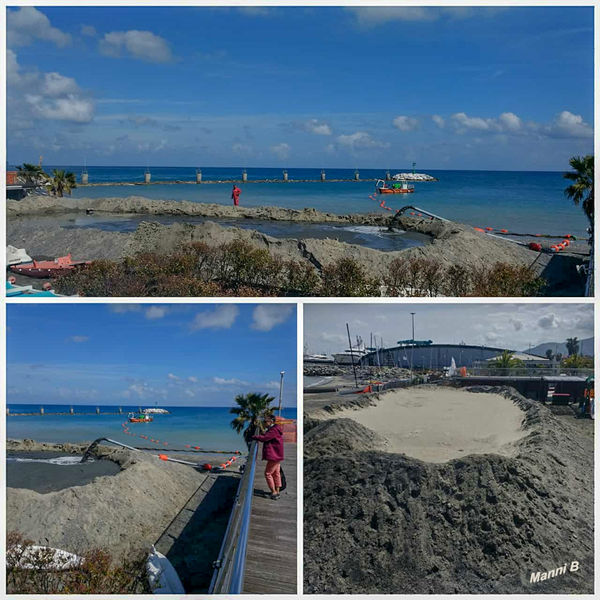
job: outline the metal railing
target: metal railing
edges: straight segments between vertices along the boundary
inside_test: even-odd
[[[540,367],[522,368],[518,367],[514,368],[473,367],[468,369],[468,374],[475,376],[517,376],[554,377],[563,375],[572,376],[578,376],[587,377],[594,374],[594,368],[570,368],[561,366],[559,367]]]
[[[217,560],[213,564],[214,570],[208,593],[213,594],[241,594],[243,589],[247,545],[249,533],[251,512],[254,489],[253,485],[256,467],[258,447],[258,442],[253,441],[250,447],[246,465],[238,487],[231,514]]]

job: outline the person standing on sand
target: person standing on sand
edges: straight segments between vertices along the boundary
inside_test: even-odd
[[[267,429],[264,434],[252,436],[252,439],[263,442],[262,459],[267,461],[265,472],[265,479],[271,492],[271,499],[276,500],[280,498],[281,478],[280,464],[284,459],[284,450],[283,433],[280,427],[276,424],[274,414],[267,414],[264,419]]]
[[[233,205],[235,206],[239,206],[239,198],[241,193],[241,189],[236,185],[234,183],[233,187],[231,197],[233,201]]]

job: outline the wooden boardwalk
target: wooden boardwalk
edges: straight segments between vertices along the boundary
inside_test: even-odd
[[[252,506],[251,523],[247,551],[243,593],[254,594],[298,594],[297,566],[297,445],[293,443],[285,443],[285,459],[282,464],[287,479],[287,489],[282,493],[280,500],[274,501],[267,496],[268,488],[264,478],[264,470],[265,462],[258,460],[254,480],[254,494]],[[263,449],[259,448],[259,458]]]

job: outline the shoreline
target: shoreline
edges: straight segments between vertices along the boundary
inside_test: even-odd
[[[231,486],[212,486],[222,475],[196,471],[191,467],[176,463],[167,463],[144,453],[105,446],[98,446],[96,455],[99,459],[93,465],[108,460],[118,465],[118,472],[95,477],[82,484],[74,483],[78,467],[71,465],[62,466],[40,463],[35,464],[34,472],[46,469],[45,478],[50,470],[64,469],[63,482],[66,477],[73,485],[57,490],[50,490],[40,493],[31,489],[7,487],[6,499],[7,531],[17,531],[40,545],[48,545],[77,553],[100,547],[108,548],[116,560],[137,552],[146,552],[158,539],[191,497],[201,488],[214,494],[221,490],[223,506],[227,504],[232,491]],[[9,452],[24,451],[40,453],[81,454],[85,445],[37,443],[32,440],[9,440],[6,447]],[[228,471],[223,476],[237,480],[238,475]]]
[[[382,250],[329,237],[311,237],[309,231],[302,237],[274,237],[250,227],[237,227],[235,221],[241,219],[246,223],[259,222],[291,222],[309,226],[318,224],[343,225],[366,225],[388,228],[392,217],[373,213],[338,215],[307,208],[302,210],[273,207],[244,208],[184,201],[156,201],[134,196],[126,198],[83,199],[40,197],[31,197],[21,201],[7,201],[7,243],[26,249],[32,257],[72,255],[75,260],[119,259],[142,252],[169,254],[177,251],[183,243],[201,242],[213,247],[225,243],[242,240],[279,258],[307,263],[320,272],[326,266],[344,258],[351,258],[373,275],[385,272],[394,259],[429,259],[443,267],[480,268],[503,262],[515,267],[526,267],[533,275],[543,277],[548,283],[547,295],[583,295],[584,282],[575,268],[589,260],[589,247],[586,241],[576,241],[566,251],[558,253],[540,252],[529,249],[528,242],[537,239],[546,249],[554,242],[540,238],[514,240],[478,232],[471,226],[451,221],[431,220],[425,217],[402,215],[393,221],[394,228],[422,238],[427,243],[398,250]],[[126,233],[95,228],[67,228],[71,217],[90,212],[101,215],[140,215],[149,219],[140,221],[135,231]],[[60,224],[48,226],[32,221],[32,217],[56,215]],[[168,215],[177,220],[167,225],[150,221],[157,215]],[[185,223],[185,217],[202,217],[207,220],[199,224]],[[217,219],[230,219],[233,223],[226,226],[216,223]]]

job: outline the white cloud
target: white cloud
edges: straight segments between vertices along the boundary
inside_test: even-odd
[[[60,47],[68,46],[71,42],[71,36],[50,24],[50,21],[46,15],[34,7],[26,6],[16,10],[7,10],[7,38],[9,46],[24,46],[29,45],[37,39],[42,40],[49,41]]]
[[[464,129],[489,130],[491,126],[492,120],[478,117],[470,117],[464,112],[452,114],[451,118],[458,129]]]
[[[582,116],[571,113],[570,111],[564,110],[547,126],[544,128],[544,132],[551,137],[584,138],[593,138],[593,127],[584,121]]]
[[[435,114],[431,117],[434,122],[439,128],[444,128],[445,124],[445,119],[439,115]]]
[[[160,63],[167,63],[173,61],[173,57],[169,45],[165,39],[149,31],[130,30],[128,31],[117,31],[106,33],[99,43],[99,48],[102,53],[108,56],[115,57],[120,57],[125,50],[131,57],[149,62]]]
[[[193,376],[190,376],[187,378],[189,382],[194,383],[198,383],[199,379]]]
[[[80,29],[81,34],[88,37],[94,37],[98,34],[97,33],[96,29],[92,26],[88,25],[82,25]]]
[[[321,122],[316,119],[311,119],[304,123],[303,127],[307,132],[312,133],[318,135],[323,135],[327,136],[332,135],[332,129],[330,125],[325,122]]]
[[[66,340],[75,343],[83,343],[89,341],[90,338],[87,336],[77,335],[73,335],[75,336],[71,336]]]
[[[92,101],[79,87],[74,79],[63,75],[57,72],[41,73],[34,70],[23,70],[19,64],[15,52],[9,49],[7,53],[7,111],[11,122],[20,123],[29,122],[32,127],[34,119],[45,119],[67,121],[78,123],[86,123],[92,120],[94,113],[94,105]]]
[[[340,145],[354,150],[374,148],[388,148],[391,144],[376,140],[368,133],[363,131],[359,131],[352,134],[346,135],[341,135],[337,137],[337,141]]]
[[[173,381],[180,381],[180,377],[179,377],[172,373],[168,373],[167,378]]]
[[[154,320],[155,319],[160,319],[164,317],[168,312],[168,308],[164,306],[150,306],[146,311],[145,315],[146,319]]]
[[[80,90],[74,79],[69,77],[64,76],[56,72],[52,72],[44,74],[42,92],[49,96],[61,96],[67,94],[71,94],[78,93]]]
[[[416,118],[400,115],[393,119],[393,125],[398,129],[405,132],[415,130],[419,126],[419,122]]]
[[[546,315],[539,318],[537,322],[538,327],[545,329],[557,328],[559,324],[554,313],[550,313]]]
[[[25,100],[33,110],[34,116],[55,120],[60,120],[84,123],[90,122],[93,118],[94,108],[91,101],[73,94],[69,94],[61,98],[48,98],[41,95],[33,94],[25,94]]]
[[[491,16],[502,8],[496,7],[486,7],[485,12],[476,8],[466,6],[442,7],[426,7],[414,6],[410,7],[390,6],[362,6],[360,7],[347,7],[346,10],[350,11],[355,17],[359,25],[371,27],[380,25],[386,23],[398,21],[402,22],[411,21],[433,21],[442,18],[448,18],[461,19],[468,18],[476,14],[480,16]]]
[[[224,304],[216,307],[212,310],[208,310],[198,313],[191,324],[191,330],[197,330],[206,328],[211,329],[228,329],[233,325],[239,314],[239,308],[233,304]]]
[[[276,326],[285,322],[293,312],[294,308],[290,305],[264,304],[256,307],[253,312],[253,320],[251,326],[254,329],[261,331],[269,331]]]
[[[426,21],[437,19],[437,14],[428,7],[421,7],[417,6],[411,7],[386,7],[378,6],[364,7],[347,7],[346,10],[352,12],[360,24],[371,26],[394,21]]]
[[[241,385],[245,386],[250,384],[248,382],[234,378],[229,379],[218,377],[213,377],[212,380],[215,383],[219,385]]]
[[[518,116],[511,112],[505,112],[500,115],[498,120],[500,125],[504,130],[513,131],[517,131],[521,129],[522,125],[521,119]]]
[[[270,381],[266,383],[262,386],[268,389],[279,389],[280,387],[280,382],[276,381]]]
[[[122,314],[130,312],[138,312],[142,309],[141,305],[137,304],[130,303],[126,304],[120,304],[112,303],[108,305],[109,311],[118,314]]]
[[[284,159],[288,158],[290,153],[291,147],[286,143],[281,143],[275,146],[271,146],[270,151],[274,154],[280,159]]]

